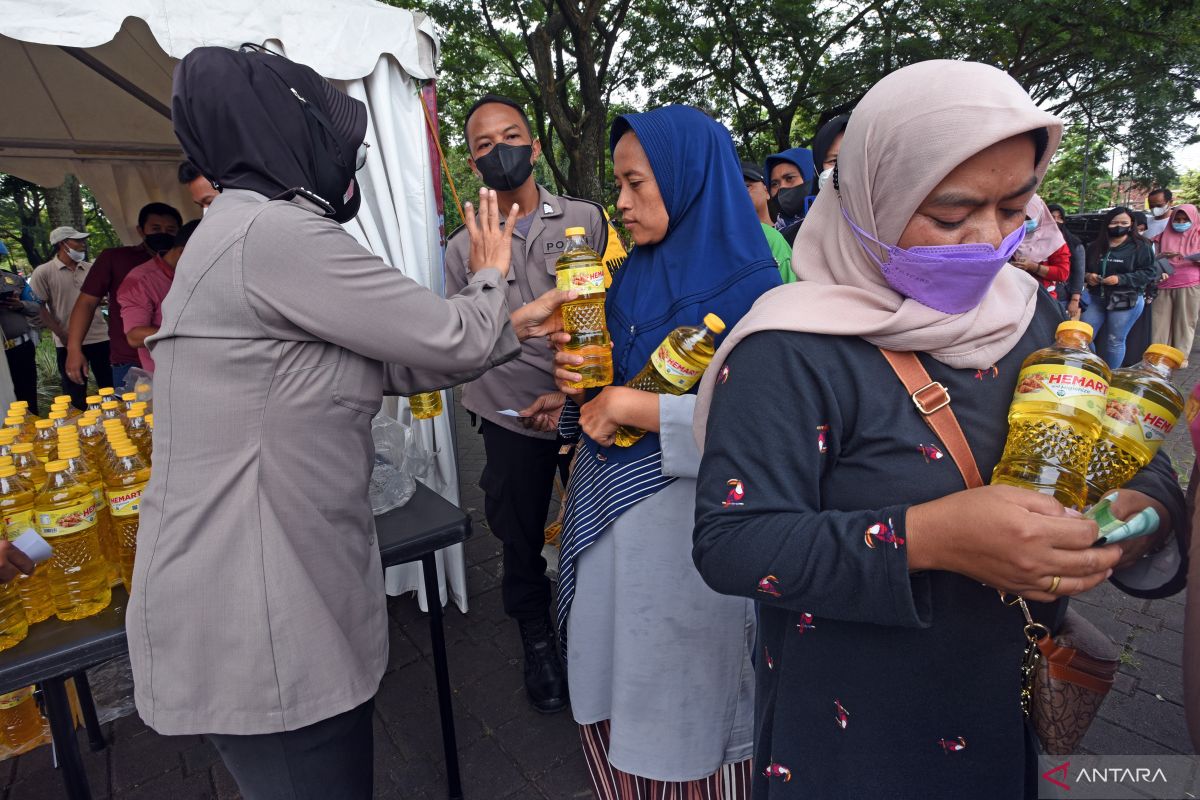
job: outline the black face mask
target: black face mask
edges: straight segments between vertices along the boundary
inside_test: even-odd
[[[483,182],[492,189],[499,191],[512,191],[523,185],[531,175],[533,170],[531,145],[514,146],[502,143],[494,146],[492,150],[485,155],[475,160],[475,164],[481,174]]]
[[[151,250],[160,255],[164,254],[173,248],[175,243],[175,235],[167,233],[154,233],[144,236],[145,245]]]
[[[769,201],[769,206],[772,202],[780,214],[788,218],[798,217],[803,214],[806,199],[809,195],[806,185],[780,189]]]
[[[1131,226],[1116,226],[1107,228],[1109,237],[1113,239],[1128,235],[1131,231]]]

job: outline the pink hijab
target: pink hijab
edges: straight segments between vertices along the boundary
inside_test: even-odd
[[[1157,286],[1168,289],[1189,287],[1200,283],[1200,265],[1183,257],[1200,252],[1200,216],[1194,204],[1182,204],[1171,209],[1168,218],[1169,222],[1167,226],[1155,239],[1160,253],[1178,253],[1179,257],[1169,259],[1175,273]],[[1182,234],[1174,231],[1170,224],[1178,211],[1183,211],[1192,223],[1191,229]]]
[[[1035,194],[1026,206],[1026,216],[1037,221],[1038,227],[1033,233],[1027,235],[1015,255],[1026,258],[1038,264],[1043,263],[1054,253],[1063,247],[1066,242],[1047,204],[1039,195]]]
[[[851,115],[838,160],[838,191],[831,186],[818,195],[793,246],[793,270],[800,281],[767,291],[728,335],[702,379],[694,420],[697,439],[701,448],[715,379],[730,351],[746,336],[764,330],[787,330],[864,338],[872,344],[894,350],[925,352],[951,367],[981,369],[991,366],[1018,342],[1034,316],[1038,283],[1027,272],[1003,268],[979,307],[958,315],[946,315],[898,294],[886,283],[877,264],[866,254],[843,217],[838,202],[867,233],[884,242],[896,242],[923,199],[960,163],[997,142],[1037,129],[1045,129],[1049,140],[1035,171],[1042,178],[1062,136],[1061,120],[1039,109],[1024,90],[1006,73],[981,63],[935,60],[911,65],[886,76],[869,91]]]

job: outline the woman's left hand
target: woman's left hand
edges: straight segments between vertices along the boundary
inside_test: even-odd
[[[1115,275],[1105,277],[1102,281],[1103,285],[1110,286],[1116,286],[1119,282],[1119,276]]]
[[[519,340],[548,336],[562,329],[561,315],[557,312],[563,303],[578,297],[578,292],[552,289],[511,313],[511,323]]]
[[[1096,273],[1087,273],[1085,276],[1085,283],[1089,286],[1095,286],[1099,285],[1100,281],[1100,276]]]
[[[1123,553],[1122,557],[1114,571],[1118,571],[1135,563],[1143,557],[1160,546],[1165,538],[1172,534],[1172,520],[1165,506],[1142,492],[1122,488],[1119,492],[1116,500],[1112,503],[1111,510],[1116,519],[1127,520],[1145,508],[1150,507],[1154,508],[1160,518],[1160,527],[1156,533],[1116,543]]]

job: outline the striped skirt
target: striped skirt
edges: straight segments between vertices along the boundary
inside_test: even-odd
[[[609,763],[610,722],[605,720],[597,723],[580,726],[580,735],[595,794],[598,800],[749,800],[751,793],[752,764],[750,758],[734,764],[726,764],[717,772],[705,778],[684,782],[668,782],[632,775],[617,769]]]

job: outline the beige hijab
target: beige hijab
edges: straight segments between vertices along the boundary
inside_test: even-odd
[[[701,448],[716,375],[730,352],[744,337],[763,330],[785,330],[861,337],[875,345],[893,350],[926,352],[951,367],[979,369],[991,366],[1017,344],[1034,315],[1038,283],[1022,270],[1003,268],[979,307],[960,314],[946,315],[892,291],[841,215],[839,201],[859,226],[882,242],[897,242],[918,206],[946,175],[968,158],[1002,140],[1037,129],[1046,129],[1049,141],[1035,172],[1042,177],[1063,135],[1060,119],[1037,108],[1027,93],[1006,73],[981,63],[935,60],[905,67],[883,78],[868,92],[850,117],[837,163],[839,191],[830,186],[818,195],[794,243],[792,267],[800,282],[780,286],[763,295],[728,335],[701,381],[694,428]]]
[[[1066,242],[1046,202],[1036,193],[1026,207],[1026,216],[1038,222],[1038,227],[1032,234],[1028,234],[1014,255],[1026,258],[1038,264],[1042,263],[1061,248]]]

